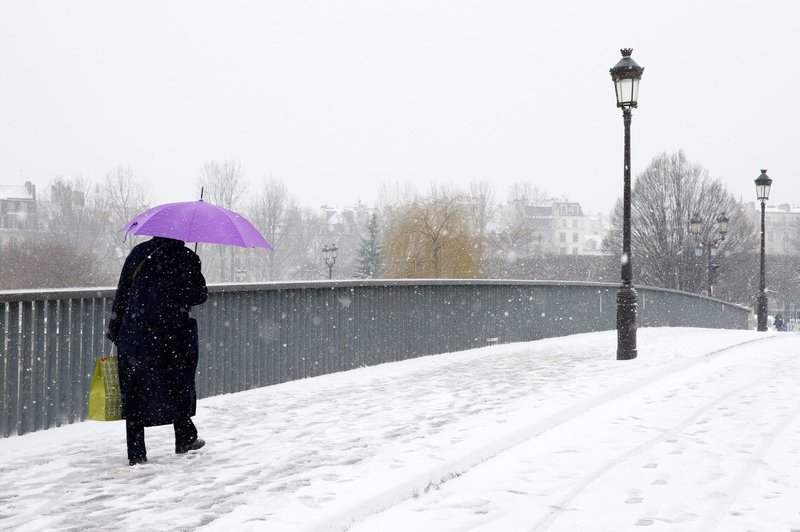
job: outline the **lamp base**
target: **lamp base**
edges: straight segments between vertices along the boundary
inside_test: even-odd
[[[768,320],[767,316],[768,302],[768,297],[764,294],[760,294],[757,299],[757,331],[768,331]]]
[[[637,327],[636,321],[637,315],[637,297],[635,289],[629,285],[622,285],[619,290],[617,296],[617,329],[618,335],[617,356],[617,360],[630,360],[637,358],[637,341],[636,337]]]

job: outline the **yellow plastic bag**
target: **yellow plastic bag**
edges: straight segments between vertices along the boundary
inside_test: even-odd
[[[122,419],[121,410],[121,396],[118,371],[118,362],[116,356],[100,357],[96,363],[89,396],[89,419],[101,421],[113,421]]]

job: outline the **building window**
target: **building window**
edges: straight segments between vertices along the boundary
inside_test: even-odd
[[[578,221],[577,219],[573,219],[572,222],[572,226],[573,228],[577,228],[578,226]]]
[[[578,255],[578,248],[572,248],[572,254],[574,255]]]
[[[567,221],[564,219],[562,219],[561,222],[561,226],[562,228],[566,228],[567,226]]]
[[[560,234],[560,242],[566,242],[566,233],[562,232]]]
[[[577,243],[579,240],[579,234],[577,233],[573,233],[572,236],[572,241],[573,243]]]

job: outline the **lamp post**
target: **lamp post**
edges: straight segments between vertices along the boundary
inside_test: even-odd
[[[755,181],[757,192],[757,198],[761,204],[761,228],[760,233],[761,237],[760,248],[760,270],[759,293],[757,300],[757,331],[767,331],[767,315],[768,301],[766,293],[765,266],[765,206],[768,199],[772,182],[772,179],[767,176],[765,169],[762,169],[759,177]]]
[[[636,292],[632,284],[631,232],[630,226],[631,218],[630,136],[631,110],[637,107],[638,89],[643,70],[631,57],[632,48],[621,49],[622,59],[609,71],[614,83],[618,108],[622,108],[624,127],[624,185],[623,208],[623,247],[621,261],[622,265],[621,272],[622,284],[617,295],[617,329],[618,335],[617,360],[627,360],[637,358],[636,333],[636,315],[637,311]]]
[[[691,235],[694,235],[695,243],[695,257],[702,257],[707,249],[707,292],[710,297],[713,297],[713,273],[720,266],[716,264],[712,264],[713,257],[717,256],[717,244],[725,240],[725,237],[728,231],[729,220],[724,213],[720,214],[717,218],[717,232],[719,236],[715,238],[703,241],[699,240],[702,227],[702,220],[699,213],[695,213],[689,222]]]
[[[338,248],[335,243],[330,246],[326,244],[322,247],[323,259],[325,264],[329,271],[329,279],[332,279],[332,270],[334,265],[336,261]]]

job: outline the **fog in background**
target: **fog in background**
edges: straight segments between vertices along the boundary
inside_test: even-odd
[[[285,181],[303,205],[374,203],[380,182],[402,182],[424,189],[432,182],[462,185],[474,180],[492,180],[502,200],[510,183],[530,180],[550,193],[581,202],[585,212],[609,212],[622,192],[622,121],[608,71],[618,60],[620,47],[634,47],[633,57],[645,70],[632,126],[634,176],[657,154],[681,149],[745,202],[755,199],[753,181],[765,167],[774,180],[772,200],[780,204],[800,201],[800,163],[795,150],[800,125],[800,70],[796,67],[798,3],[729,1],[650,3],[611,2],[343,1],[294,1],[202,2],[11,1],[0,4],[0,184],[20,184],[30,179],[42,190],[56,175],[98,181],[119,164],[130,168],[138,178],[150,184],[155,203],[197,198],[198,176],[205,161],[236,159],[252,185],[270,176]]]

